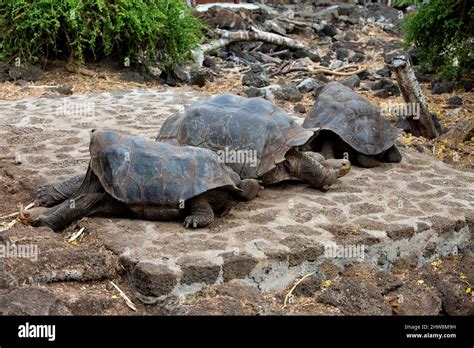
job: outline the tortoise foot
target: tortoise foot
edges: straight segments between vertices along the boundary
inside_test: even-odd
[[[37,191],[38,198],[40,206],[45,207],[51,207],[63,202],[64,201],[64,197],[54,188],[53,184],[48,184],[41,186]]]
[[[23,214],[25,218],[25,222],[29,224],[30,225],[37,227],[42,226],[49,226],[47,222],[47,216],[50,211],[50,209],[45,207],[36,207],[23,212]]]
[[[192,228],[194,229],[207,226],[211,223],[213,219],[210,219],[210,217],[203,215],[190,215],[186,217],[183,223],[183,224],[185,228]]]
[[[258,194],[263,188],[264,187],[260,185],[260,181],[255,179],[243,179],[238,187],[242,189],[242,191],[239,195],[240,198],[246,201],[249,201],[255,198]]]
[[[365,168],[371,168],[376,167],[380,165],[380,162],[372,156],[368,156],[360,154],[357,157],[357,161],[359,166]]]

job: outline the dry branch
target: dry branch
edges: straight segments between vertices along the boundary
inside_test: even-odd
[[[225,30],[219,29],[214,30],[216,34],[220,35],[220,39],[215,40],[206,44],[201,45],[199,49],[193,53],[195,56],[201,53],[211,52],[215,50],[226,46],[234,42],[247,41],[261,41],[295,49],[303,49],[306,47],[302,42],[276,34],[263,31],[251,26],[251,31],[237,31],[233,32]]]
[[[429,139],[433,139],[439,135],[436,129],[429,111],[422,91],[416,78],[414,71],[410,62],[405,56],[399,56],[394,58],[390,65],[390,69],[395,73],[400,90],[406,103],[413,103],[413,105],[419,105],[420,115],[419,113],[419,118],[411,117],[406,118],[410,126],[411,133],[416,136],[422,136]]]

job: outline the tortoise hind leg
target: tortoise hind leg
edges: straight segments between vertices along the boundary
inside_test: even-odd
[[[105,210],[105,205],[110,201],[105,199],[109,194],[103,193],[84,193],[73,199],[65,201],[56,207],[50,209],[50,213],[46,215],[41,215],[33,221],[33,224],[37,226],[47,226],[51,228],[55,231],[58,231],[66,227],[75,220],[77,220],[83,217],[95,214]]]
[[[402,156],[398,149],[394,144],[393,146],[386,150],[384,156],[383,155],[383,160],[390,163],[397,163],[401,161],[402,160]]]
[[[380,161],[379,161],[372,156],[362,155],[364,154],[358,154],[357,157],[357,162],[360,167],[369,168],[371,168],[376,167],[380,165]]]
[[[38,190],[38,197],[40,205],[44,207],[51,207],[61,203],[71,196],[80,188],[85,176],[86,175],[78,175],[65,180],[41,186]]]
[[[205,194],[203,194],[196,197],[192,198],[186,202],[188,207],[188,214],[185,218],[183,224],[187,228],[195,228],[208,226],[210,224],[214,221],[214,213],[213,209],[211,205],[208,201]]]

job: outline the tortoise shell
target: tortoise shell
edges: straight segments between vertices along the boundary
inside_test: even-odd
[[[365,98],[359,95],[347,87],[337,82],[330,82],[323,87],[320,91],[315,104],[309,114],[304,121],[303,127],[308,128],[318,127],[322,130],[328,130],[333,132],[354,149],[359,152],[366,155],[376,155],[388,149],[395,143],[399,130],[391,125],[386,119],[382,117],[378,109]]]
[[[160,205],[172,207],[177,207],[184,201],[214,188],[222,188],[237,192],[241,191],[237,187],[240,183],[239,176],[219,161],[218,157],[214,152],[204,149],[192,147],[179,147],[154,141],[141,137],[125,135],[111,131],[94,131],[91,136],[90,149],[91,158],[90,167],[96,175],[105,190],[116,199],[128,204],[147,205]]]
[[[300,125],[282,109],[261,98],[246,98],[231,94],[226,94],[194,103],[182,114],[172,116],[165,121],[156,140],[177,145],[186,145],[197,146],[218,152],[222,157],[225,163],[243,178],[259,178],[274,168],[279,163],[285,160],[285,156],[289,149],[306,144],[314,135],[314,130],[304,128]],[[248,154],[247,159],[242,161],[231,161],[232,155],[233,150],[234,157],[242,159],[241,154]],[[255,161],[248,160],[252,153],[255,157]]]

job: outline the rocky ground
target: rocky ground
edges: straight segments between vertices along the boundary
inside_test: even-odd
[[[190,231],[181,227],[178,222],[158,223],[117,219],[90,218],[79,221],[60,233],[25,226],[13,218],[1,219],[0,238],[3,245],[35,245],[39,252],[37,260],[25,258],[0,258],[0,312],[7,314],[230,314],[311,314],[315,315],[392,314],[474,314],[471,286],[474,281],[472,244],[474,193],[472,165],[472,141],[473,103],[468,81],[462,89],[453,91],[451,86],[431,81],[422,84],[431,111],[437,113],[446,134],[431,142],[402,133],[398,144],[405,155],[402,163],[368,170],[356,168],[328,192],[323,193],[295,183],[279,185],[265,189],[257,200],[237,205],[230,214],[202,230]],[[401,102],[396,82],[387,69],[384,57],[397,50],[400,39],[393,29],[398,20],[397,12],[386,13],[343,6],[318,12],[299,6],[281,8],[264,6],[256,11],[212,10],[201,15],[212,26],[228,30],[248,29],[249,23],[257,23],[266,29],[304,42],[308,49],[301,52],[251,43],[235,44],[206,60],[186,85],[176,77],[114,68],[111,64],[90,65],[81,73],[68,73],[63,62],[50,62],[41,70],[17,72],[10,67],[2,67],[5,81],[0,86],[1,129],[0,134],[0,217],[9,214],[35,200],[35,191],[40,184],[78,174],[87,167],[89,129],[101,127],[153,138],[165,118],[206,95],[230,92],[246,95],[259,95],[272,100],[298,117],[303,117],[314,102],[312,91],[326,80],[339,79],[378,105]],[[367,68],[364,72],[347,77],[320,74],[315,76],[306,71],[315,64],[333,68],[351,64]],[[343,246],[365,245],[364,259],[327,257],[323,250],[333,244]],[[128,306],[111,281],[124,291],[136,306],[135,312]],[[67,242],[72,234],[83,227],[85,232],[75,241]],[[314,23],[314,26],[291,24],[284,19],[299,23]]]

